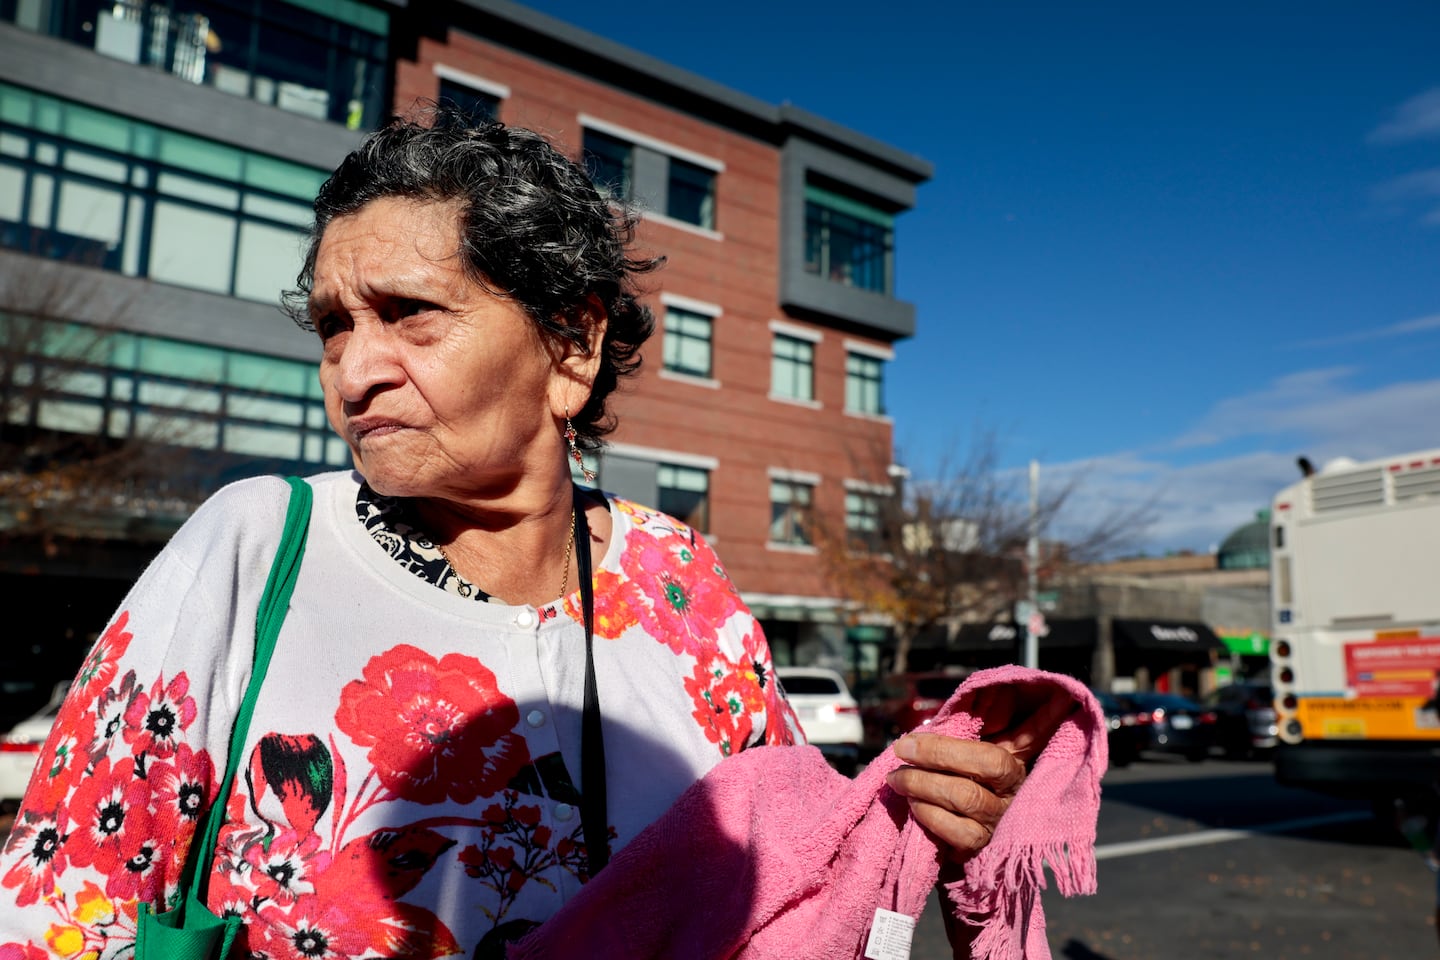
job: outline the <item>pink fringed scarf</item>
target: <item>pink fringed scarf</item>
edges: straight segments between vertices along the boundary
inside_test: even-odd
[[[884,778],[903,763],[888,749],[852,781],[831,770],[814,747],[766,747],[727,759],[687,791],[663,816],[617,853],[610,865],[546,923],[509,950],[511,960],[559,960],[563,958],[745,958],[751,960],[860,957],[877,907],[918,918],[939,875],[941,855],[932,839],[909,817],[907,801],[889,788]],[[1038,685],[1046,697],[1062,697],[1078,705],[1047,743],[987,847],[964,865],[964,879],[947,885],[946,893],[957,916],[980,929],[971,950],[974,960],[1050,959],[1039,895],[1048,864],[1064,896],[1095,892],[1094,847],[1100,780],[1107,763],[1105,722],[1091,694],[1072,679],[1013,666],[974,673],[926,730],[969,739],[979,738],[988,718],[968,713],[981,689],[1006,684]]]

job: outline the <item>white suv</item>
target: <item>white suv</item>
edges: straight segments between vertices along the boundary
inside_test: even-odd
[[[809,743],[819,749],[837,770],[848,776],[853,776],[858,765],[863,729],[858,705],[840,674],[832,670],[820,668],[780,667],[776,671],[790,703],[794,709]]]

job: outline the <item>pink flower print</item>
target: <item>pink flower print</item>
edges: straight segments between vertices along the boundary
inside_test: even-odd
[[[167,758],[174,753],[180,735],[194,720],[198,712],[195,700],[187,695],[189,683],[187,675],[183,671],[174,677],[167,687],[162,676],[156,680],[149,693],[139,693],[124,715],[124,738],[131,746],[134,755],[151,754],[158,758]]]
[[[72,696],[84,703],[92,702],[100,690],[108,684],[118,671],[118,665],[134,635],[125,629],[128,623],[128,611],[121,611],[115,621],[111,623],[97,641],[84,662],[72,687]]]
[[[56,877],[64,873],[67,863],[64,831],[65,815],[63,811],[39,815],[24,811],[15,823],[5,847],[6,855],[21,854],[0,883],[4,888],[17,890],[16,906],[25,907],[35,903],[42,895],[48,895],[55,887]]]
[[[634,531],[627,538],[621,566],[649,602],[640,613],[641,622],[652,636],[661,638],[676,652],[701,656],[714,645],[719,627],[741,606],[738,595],[708,548],[698,551],[690,541],[678,536],[655,537],[642,531]]]
[[[249,873],[256,896],[264,900],[283,904],[294,903],[300,896],[315,893],[315,875],[329,863],[329,855],[321,852],[319,837],[312,832],[302,836],[290,829],[276,836],[269,844],[253,844],[245,850],[244,857],[250,868]]]
[[[125,716],[141,692],[135,670],[130,670],[124,675],[118,687],[108,687],[102,691],[95,704],[95,710],[87,716],[93,724],[93,732],[90,743],[91,758],[98,759],[106,755],[115,736],[121,733],[125,726]]]

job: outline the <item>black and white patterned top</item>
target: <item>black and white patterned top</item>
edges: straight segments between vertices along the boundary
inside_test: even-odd
[[[362,483],[356,496],[356,511],[359,521],[387,554],[416,576],[446,591],[482,602],[492,602],[492,596],[463,578],[453,569],[441,550],[415,519],[410,500],[379,495],[366,483]]]

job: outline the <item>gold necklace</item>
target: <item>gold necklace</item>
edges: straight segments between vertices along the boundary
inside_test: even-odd
[[[575,543],[577,520],[575,508],[572,507],[571,521],[564,558],[562,578],[558,596],[562,599],[567,596],[568,576]],[[435,547],[455,575],[460,578],[459,572],[442,544],[432,539]]]

